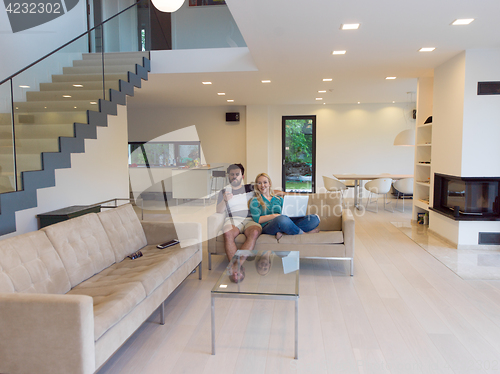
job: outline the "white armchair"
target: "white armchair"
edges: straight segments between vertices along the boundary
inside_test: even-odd
[[[393,183],[394,188],[398,191],[398,194],[396,204],[396,210],[398,205],[400,194],[402,197],[403,201],[403,205],[402,212],[404,212],[404,204],[405,196],[414,194],[413,193],[413,189],[414,179],[412,178],[407,178],[403,179],[397,180]]]
[[[334,177],[334,178],[323,176],[324,185],[327,191],[334,192],[340,192],[341,194],[341,205],[344,206],[344,202],[343,201],[344,197],[344,193],[347,189],[346,185],[339,180]]]
[[[370,181],[365,184],[364,188],[370,192],[366,205],[366,210],[369,210],[368,208],[369,204],[374,203],[376,204],[376,210],[371,210],[369,211],[378,212],[378,195],[383,194],[384,196],[384,209],[389,211],[394,212],[394,209],[390,210],[386,208],[387,204],[391,204],[392,208],[392,201],[386,202],[386,194],[390,191],[392,183],[392,178],[381,178],[379,179],[375,179]],[[375,201],[372,201],[372,197],[373,193],[377,195]]]

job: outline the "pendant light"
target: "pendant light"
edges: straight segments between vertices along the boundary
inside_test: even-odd
[[[171,13],[176,11],[183,5],[184,1],[185,0],[152,0],[153,5],[160,11],[163,12],[167,12]]]
[[[415,144],[415,130],[413,129],[407,129],[409,130],[404,130],[397,135],[394,141],[394,145],[401,146],[414,146]]]
[[[397,146],[415,146],[415,128],[411,128],[411,129],[404,130],[399,133],[396,137],[394,141],[394,145]],[[412,105],[413,101],[412,97],[413,93],[414,92],[407,92],[410,96],[410,105]]]

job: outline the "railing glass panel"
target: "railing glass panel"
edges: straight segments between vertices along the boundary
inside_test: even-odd
[[[140,11],[137,2],[107,21],[10,77],[0,84],[0,193],[23,189],[22,172],[42,170],[42,152],[60,152],[59,137],[74,137],[75,123],[87,123],[87,111],[99,111],[99,99],[110,100],[109,89],[119,90],[119,78],[128,81],[127,71],[136,72],[135,64],[143,65],[142,56],[149,57],[147,53],[124,57],[113,52],[134,52],[148,50],[149,40],[149,13],[147,7],[141,6]],[[143,6],[148,1],[142,1]]]
[[[0,193],[15,191],[15,174],[13,134],[12,113],[11,88],[11,82],[10,80],[0,85]]]
[[[74,137],[74,122],[87,123],[87,110],[98,111],[98,100],[104,97],[103,92],[103,67],[101,54],[89,54],[88,35],[83,35],[66,46],[19,74],[13,78],[15,138],[15,147],[18,181],[18,189],[22,189],[20,176],[23,171],[42,170],[41,152],[59,152],[59,137]]]
[[[142,57],[123,56],[120,52],[135,52],[139,51],[140,41],[138,29],[137,7],[133,7],[104,23],[103,28],[104,66],[106,99],[109,100],[109,89],[113,89],[118,90],[119,79],[128,81],[128,71],[135,72],[135,63],[142,65]]]

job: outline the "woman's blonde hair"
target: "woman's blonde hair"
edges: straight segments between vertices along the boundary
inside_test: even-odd
[[[257,187],[257,180],[262,176],[268,179],[269,183],[269,190],[271,198],[275,195],[271,187],[272,187],[272,183],[271,179],[268,174],[264,173],[259,173],[255,179],[255,186],[254,191],[256,196],[255,197],[259,203],[264,209],[266,206],[261,194]]]

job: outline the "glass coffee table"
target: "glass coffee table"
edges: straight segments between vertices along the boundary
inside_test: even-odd
[[[211,324],[212,346],[212,355],[215,355],[215,298],[241,298],[256,299],[289,300],[295,301],[295,359],[298,359],[298,310],[299,288],[299,251],[258,251],[238,250],[228,266],[214,286],[211,292]]]

